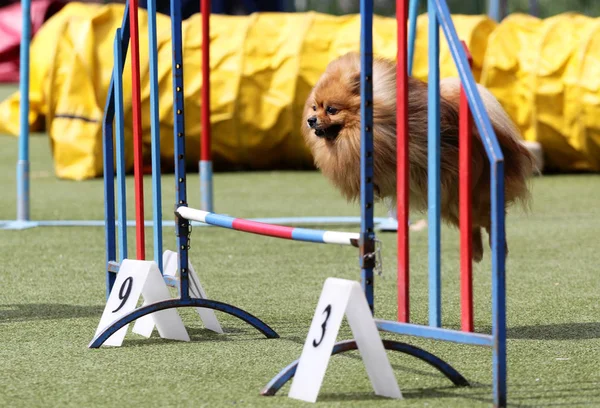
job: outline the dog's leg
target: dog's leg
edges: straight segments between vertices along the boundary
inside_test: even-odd
[[[489,225],[485,227],[488,234],[488,240],[490,248],[491,250],[492,246],[491,228]],[[507,242],[505,239],[505,260],[507,257],[509,252],[507,244]]]
[[[476,262],[481,262],[483,255],[483,248],[481,231],[481,227],[477,227],[472,230],[472,259]]]

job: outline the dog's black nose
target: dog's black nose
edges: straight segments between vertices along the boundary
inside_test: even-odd
[[[313,128],[316,125],[317,121],[317,120],[316,116],[311,116],[313,117],[308,118],[307,122],[309,127]]]

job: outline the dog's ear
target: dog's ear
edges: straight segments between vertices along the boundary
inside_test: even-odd
[[[349,80],[350,86],[352,93],[356,95],[360,95],[360,83],[361,85],[360,78],[360,73],[355,73],[353,74],[352,74]]]

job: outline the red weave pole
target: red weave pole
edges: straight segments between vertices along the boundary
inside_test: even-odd
[[[145,260],[145,242],[144,219],[143,171],[141,117],[140,75],[139,50],[138,9],[138,0],[132,0],[129,11],[131,46],[132,94],[132,107],[134,162],[134,179],[136,223],[136,251],[137,259],[141,260]]]
[[[397,239],[398,249],[397,254],[398,272],[398,286],[397,290],[398,302],[398,322],[409,322],[410,301],[409,296],[409,246],[408,223],[409,201],[409,182],[408,143],[409,134],[408,123],[408,85],[407,62],[407,32],[408,10],[408,0],[396,0],[397,35],[397,102],[396,106],[397,124],[397,218],[398,222]]]
[[[461,327],[463,331],[472,332],[474,328],[473,321],[472,263],[472,222],[471,199],[471,160],[473,119],[470,111],[467,97],[461,84],[460,97],[459,121],[459,197],[460,215],[459,219],[460,235],[460,268],[461,308]],[[472,58],[466,44],[462,41],[470,65],[472,68]]]
[[[211,161],[211,137],[210,114],[210,67],[209,63],[210,59],[210,24],[211,4],[210,0],[201,0],[202,28],[202,79],[201,102],[202,106],[201,115],[201,125],[202,127],[200,161]]]

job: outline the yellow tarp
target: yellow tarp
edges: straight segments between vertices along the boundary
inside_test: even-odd
[[[307,95],[329,61],[346,52],[359,50],[360,21],[357,15],[338,17],[314,13],[262,13],[249,16],[211,16],[211,116],[215,169],[262,169],[311,167],[312,160],[299,132],[302,107]],[[484,16],[453,16],[460,38],[466,41],[474,57],[474,76],[495,94],[521,129],[526,140],[537,141],[543,146],[547,168],[559,170],[600,170],[600,20],[573,14],[565,14],[544,20],[515,13],[498,25]],[[124,6],[70,3],[46,23],[35,37],[31,50],[31,102],[30,121],[34,130],[47,130],[50,136],[57,176],[74,180],[102,175],[101,119],[111,73],[114,32],[121,22]],[[201,16],[196,15],[185,21],[183,27],[187,146],[189,163],[195,166],[199,153],[200,121]],[[170,18],[158,14],[158,49],[160,101],[161,153],[166,168],[171,166],[173,153]],[[145,162],[149,163],[150,130],[146,14],[140,9],[143,128]],[[377,55],[396,58],[396,21],[391,18],[376,17],[374,24],[374,50]],[[427,15],[418,18],[418,30],[413,74],[419,78],[427,80]],[[18,134],[18,92],[0,105],[0,133]],[[442,35],[441,77],[456,76],[456,71]],[[129,59],[124,74],[125,118],[131,118]],[[131,146],[131,122],[126,121],[127,146]],[[129,147],[127,168],[131,170],[132,158]]]
[[[359,51],[360,16],[352,15],[339,17],[315,13],[261,13],[248,16],[212,15],[211,20],[211,116],[215,169],[263,169],[312,167],[312,159],[299,131],[303,104],[310,90],[330,60],[351,50]],[[113,63],[112,57],[114,32],[121,22],[124,6],[115,4],[103,5],[70,3],[42,27],[31,45],[31,122],[34,130],[43,130],[44,123],[50,136],[57,177],[72,179],[84,179],[102,175],[101,120]],[[183,24],[186,137],[189,163],[194,166],[199,157],[201,66],[201,15],[194,15]],[[161,153],[165,166],[172,167],[173,143],[170,20],[166,15],[157,15],[160,103]],[[482,16],[454,16],[460,37],[466,41],[474,54],[476,76],[480,71],[487,37],[496,24]],[[145,162],[150,163],[150,125],[149,106],[147,20],[145,12],[140,10],[143,132]],[[396,19],[374,17],[374,49],[376,54],[391,58],[396,56]],[[427,17],[421,15],[418,22],[418,36],[414,71],[416,76],[427,79]],[[18,134],[18,93],[0,105],[0,133]],[[131,117],[129,60],[127,60],[124,76],[125,101],[124,106],[126,120]],[[442,40],[442,76],[456,75],[446,44]],[[131,123],[126,121],[126,145],[131,147]],[[133,164],[130,147],[127,153],[129,170]]]
[[[600,171],[600,18],[591,18],[576,14],[564,14],[542,20],[527,15],[515,14],[504,20],[489,37],[481,82],[493,92],[520,128],[526,140],[539,142],[543,148],[547,167],[556,170],[587,170]]]

